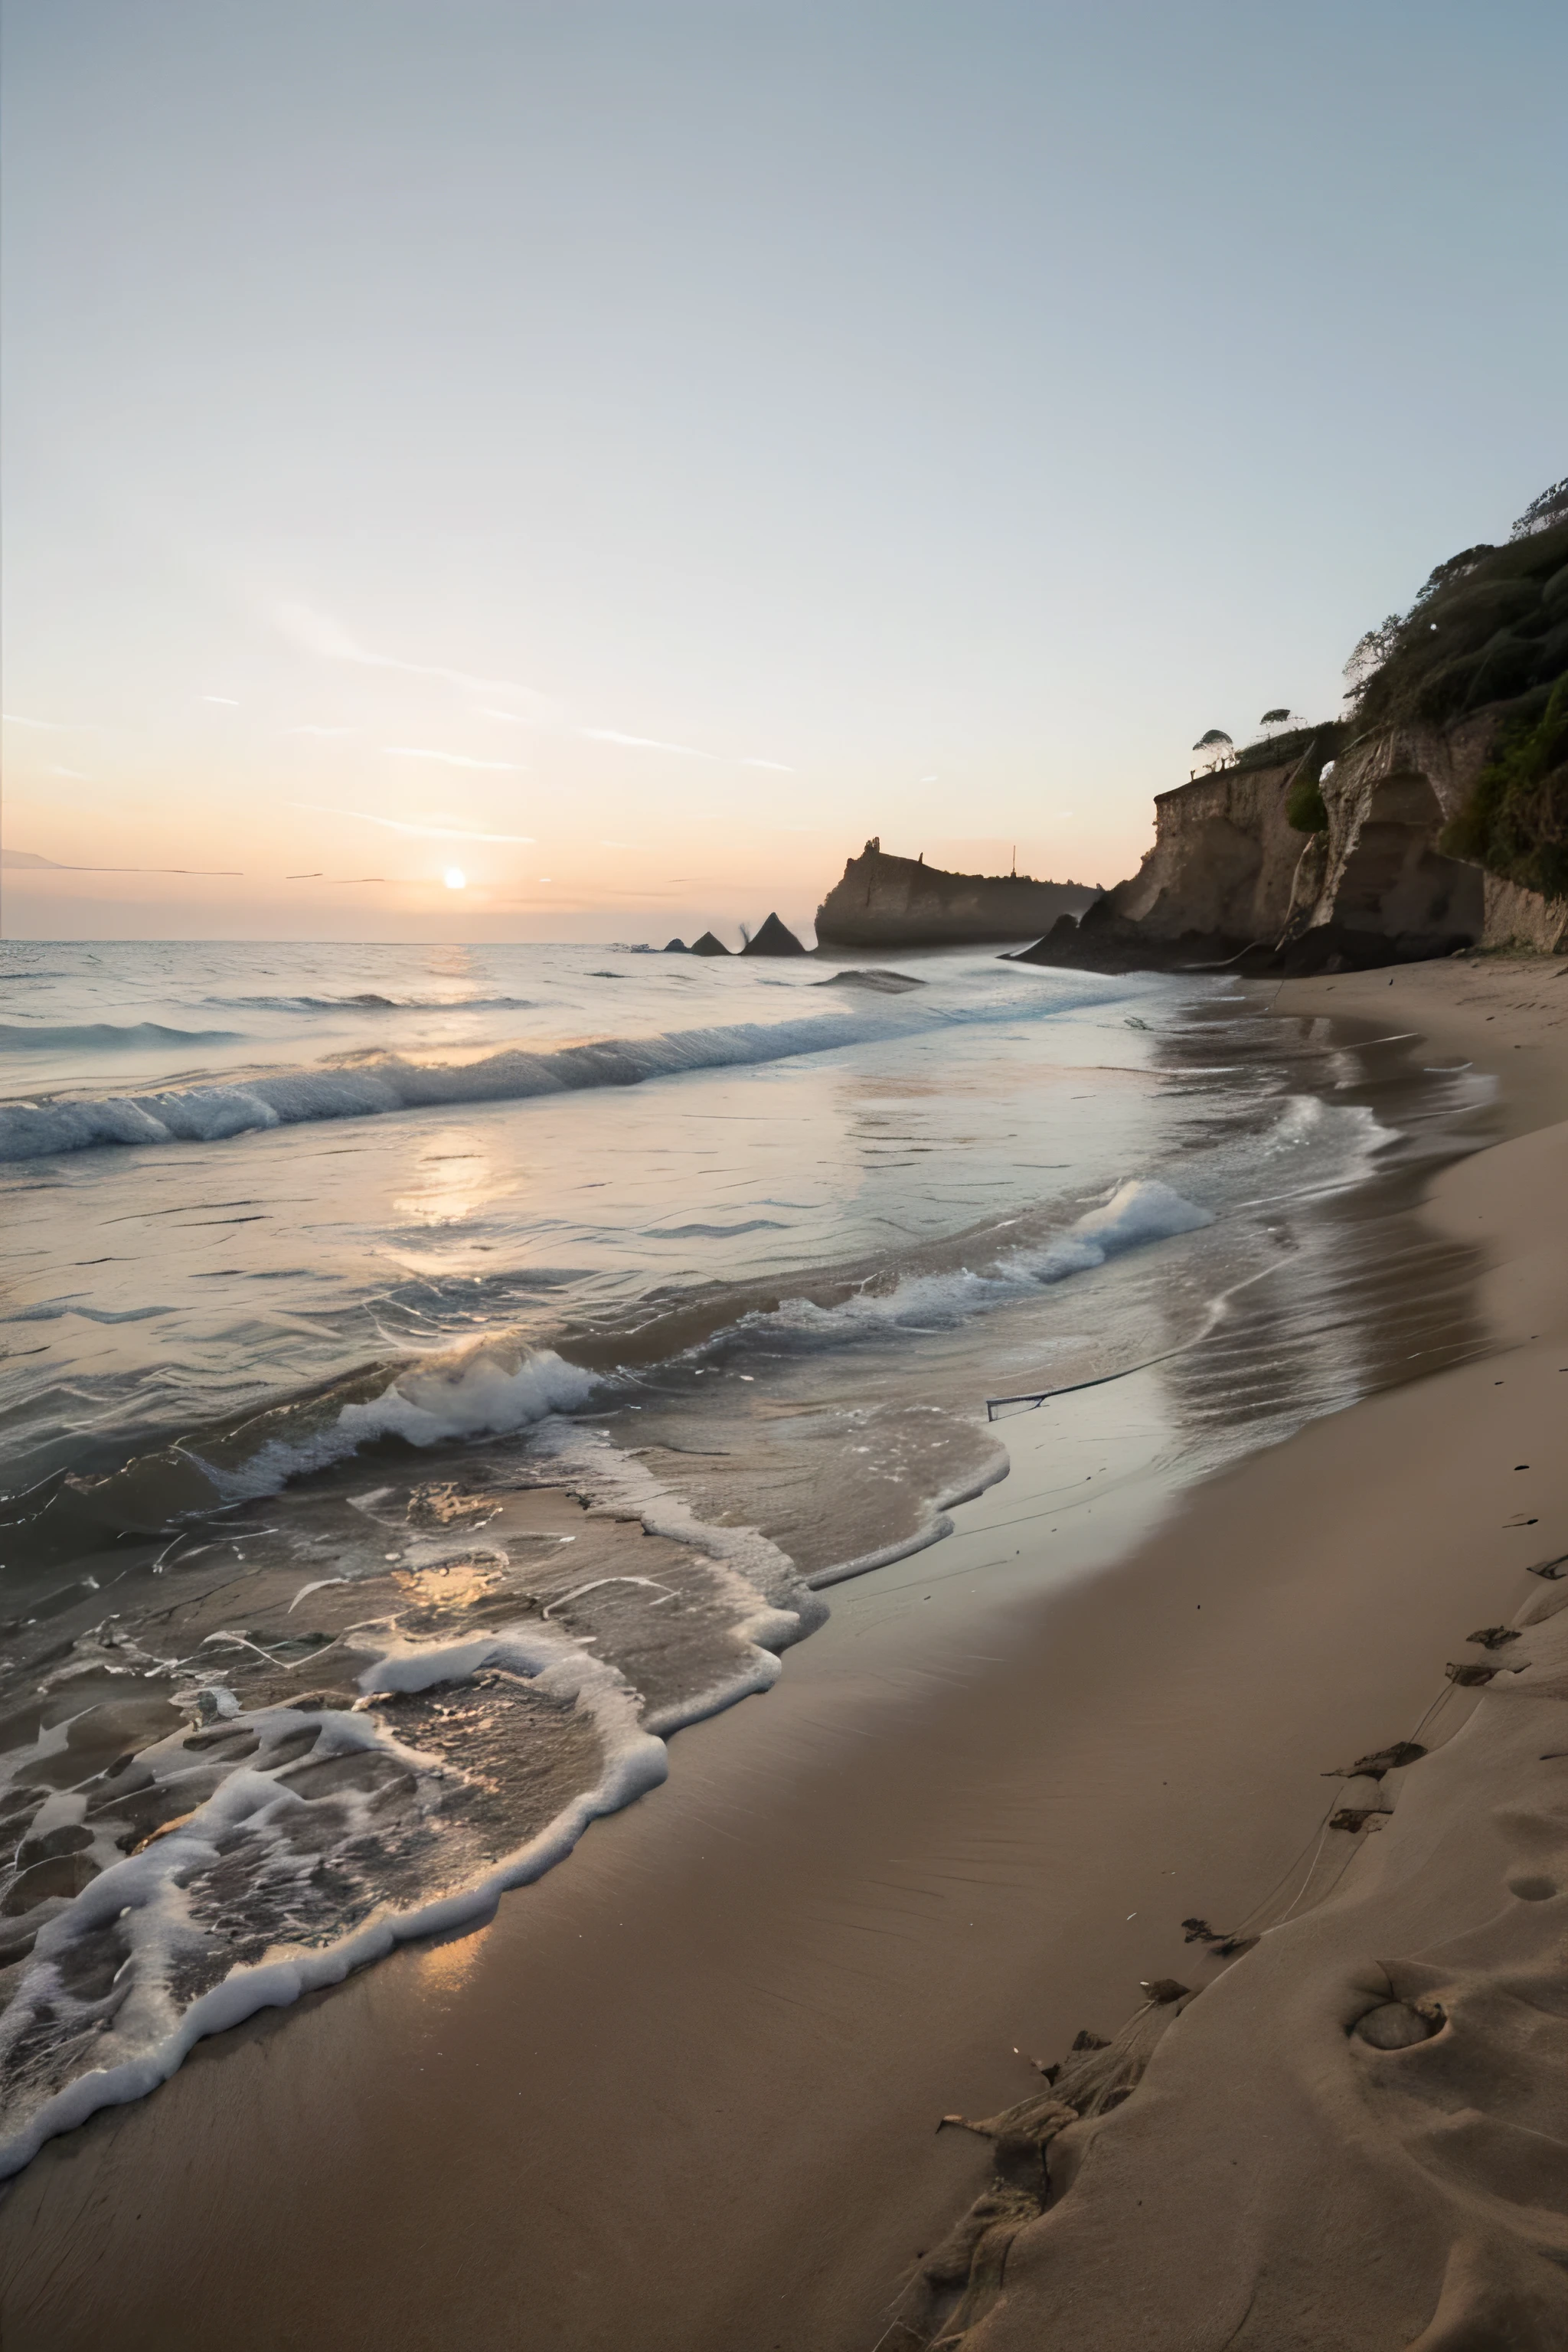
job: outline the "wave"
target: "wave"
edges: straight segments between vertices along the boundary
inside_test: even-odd
[[[761,1231],[784,1231],[793,1229],[785,1221],[768,1218],[755,1218],[731,1224],[695,1223],[676,1226],[647,1229],[648,1238],[662,1241],[703,1238],[732,1238]]]
[[[782,1300],[776,1307],[747,1315],[741,1327],[799,1344],[836,1344],[899,1328],[914,1331],[951,1328],[975,1314],[1010,1303],[1037,1287],[1101,1265],[1110,1258],[1149,1243],[1199,1230],[1214,1223],[1214,1215],[1157,1179],[1123,1181],[1108,1200],[1041,1244],[1003,1252],[982,1268],[960,1265],[909,1276],[884,1291],[865,1286],[826,1305],[804,1297]]]
[[[285,1071],[246,1080],[141,1094],[14,1104],[0,1108],[0,1160],[22,1160],[100,1146],[208,1142],[283,1124],[374,1116],[406,1109],[518,1099],[604,1086],[626,1086],[699,1070],[751,1066],[969,1023],[1017,1019],[1021,1007],[1012,1001],[975,1007],[900,1006],[812,1015],[780,1022],[658,1033],[638,1039],[609,1039],[537,1052],[510,1047],[464,1064],[415,1063],[395,1054],[355,1061],[353,1065]],[[1036,1010],[1055,1013],[1112,996],[1115,985],[1102,981],[1037,1003]]]
[[[655,1574],[626,1575],[605,1551],[584,1577],[577,1554],[495,1528],[494,1489],[478,1495],[486,1538],[419,1505],[453,1490],[383,1488],[353,1502],[366,1520],[357,1556],[283,1599],[299,1574],[274,1564],[270,1625],[207,1634],[187,1658],[146,1652],[122,1617],[88,1627],[44,1685],[38,1748],[50,1757],[79,1738],[109,1676],[137,1667],[142,1738],[84,1782],[84,1822],[38,1870],[26,1842],[7,1900],[26,1937],[0,2032],[0,2178],[19,2170],[47,2137],[167,2080],[197,2040],[340,1979],[404,1941],[473,1924],[568,1855],[591,1821],[628,1803],[666,1779],[670,1734],[776,1681],[783,1650],[819,1626],[827,1611],[759,1530],[710,1524],[593,1433],[560,1426],[552,1448],[556,1474],[587,1508],[580,1527],[641,1519]],[[287,1633],[300,1602],[341,1587],[335,1633]],[[679,1602],[679,1633],[649,1608],[615,1608],[654,1592]],[[9,1790],[14,1829],[45,1792]],[[174,1586],[155,1638],[189,1605]],[[392,1538],[402,1570],[391,1580],[380,1557]],[[318,1687],[329,1651],[341,1683]]]
[[[533,1009],[537,1001],[509,996],[447,998],[392,998],[372,991],[340,996],[290,995],[261,995],[233,998],[215,997],[205,1000],[216,1006],[233,1009],[299,1012],[379,1012],[383,1011],[460,1012],[517,1011]]]
[[[31,1051],[136,1051],[182,1045],[235,1043],[240,1033],[225,1030],[187,1031],[151,1022],[124,1024],[104,1023],[41,1027],[0,1023],[0,1052]]]
[[[331,1393],[301,1412],[284,1405],[276,1415],[293,1424],[232,1465],[190,1443],[184,1450],[226,1498],[246,1499],[276,1491],[292,1479],[329,1466],[382,1438],[396,1437],[421,1448],[464,1439],[510,1433],[585,1405],[601,1377],[546,1349],[531,1349],[505,1335],[492,1336],[434,1353],[405,1365],[377,1395],[339,1402]]]
[[[310,1389],[284,1393],[262,1408],[142,1447],[119,1465],[37,1491],[6,1524],[8,1555],[18,1570],[98,1552],[134,1529],[148,1537],[218,1507],[258,1500],[390,1438],[421,1449],[528,1430],[635,1395],[658,1365],[701,1365],[760,1341],[769,1355],[824,1351],[903,1332],[949,1329],[1142,1244],[1196,1231],[1214,1222],[1212,1213],[1156,1179],[1123,1182],[1108,1200],[1035,1244],[986,1254],[984,1264],[947,1263],[876,1287],[877,1276],[809,1276],[826,1296],[815,1298],[742,1281],[620,1330],[563,1331],[558,1352],[504,1327],[416,1356],[360,1365]],[[83,1311],[68,1300],[18,1315],[16,1321]]]

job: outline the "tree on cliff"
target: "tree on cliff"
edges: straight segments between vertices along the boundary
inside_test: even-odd
[[[1552,528],[1568,520],[1568,476],[1550,486],[1534,499],[1511,527],[1510,539],[1516,541]]]
[[[1406,614],[1394,614],[1361,638],[1345,667],[1352,721],[1360,730],[1411,720],[1441,726],[1469,711],[1535,696],[1531,722],[1540,717],[1552,687],[1568,665],[1568,479],[1549,485],[1524,511],[1505,545],[1479,543],[1435,566]]]
[[[1347,681],[1346,699],[1358,698],[1371,678],[1387,661],[1398,644],[1405,618],[1396,612],[1389,614],[1381,625],[1365,632],[1354,646],[1343,667],[1343,674]]]
[[[1211,729],[1204,733],[1193,748],[1194,751],[1210,753],[1209,768],[1210,772],[1224,766],[1226,759],[1234,751],[1234,740],[1224,730]]]

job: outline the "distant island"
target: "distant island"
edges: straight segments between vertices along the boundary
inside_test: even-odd
[[[1081,917],[1101,894],[1098,889],[1070,882],[1058,884],[1016,875],[991,877],[953,873],[882,851],[879,838],[872,838],[847,867],[816,912],[816,925],[818,946],[864,948],[976,944],[1027,939],[1051,928],[1061,916]]]

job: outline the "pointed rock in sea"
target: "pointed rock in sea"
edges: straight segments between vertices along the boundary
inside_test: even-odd
[[[807,951],[797,937],[784,925],[775,912],[772,912],[755,935],[747,943],[741,953],[750,956],[804,956]]]
[[[691,945],[689,952],[700,956],[727,956],[732,952],[715,935],[712,931],[709,930]]]

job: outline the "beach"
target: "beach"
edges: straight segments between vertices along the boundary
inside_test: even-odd
[[[1325,1829],[1335,1770],[1425,1727],[1432,1748],[1458,1729],[1441,1814],[1537,1804],[1479,1733],[1504,1701],[1446,1679],[1473,1628],[1508,1624],[1553,1589],[1526,1570],[1568,1545],[1562,1390],[1568,1279],[1559,1241],[1568,1066],[1549,963],[1486,961],[1289,985],[1278,1009],[1417,1029],[1438,1063],[1463,1056],[1497,1074],[1496,1141],[1426,1180],[1426,1234],[1473,1259],[1481,1327],[1444,1368],[1327,1415],[1174,1495],[1151,1473],[1149,1373],[1119,1384],[1120,1475],[1100,1480],[1112,1424],[1070,1400],[1005,1423],[1011,1475],[961,1508],[947,1541],[855,1580],[765,1696],[681,1731],[655,1798],[596,1822],[574,1856],[466,1936],[407,1947],[347,1983],[203,2042],[162,2091],[50,2142],[5,2191],[0,2315],[7,2347],[173,2345],[219,2333],[237,2346],[374,2340],[392,2318],[404,2342],[864,2348],[909,2340],[918,2269],[991,2178],[989,2145],[937,2119],[992,2116],[1029,2097],[1080,2031],[1115,2037],[1161,1979],[1192,1988],[1140,2089],[1090,2134],[1096,2160],[1018,2241],[975,2344],[1035,2343],[1064,2321],[1097,2344],[1410,2343],[1470,2273],[1526,2277],[1496,2216],[1523,2193],[1486,2136],[1552,2129],[1518,2063],[1479,2067],[1475,2177],[1435,2186],[1383,2153],[1400,2134],[1319,2102],[1316,2137],[1294,2128],[1298,2078],[1278,2055],[1280,2001],[1342,2003],[1346,1977],[1484,1928],[1482,1973],[1524,1968],[1555,1901],[1506,1894],[1510,1862],[1484,1832],[1410,1861],[1401,1811],[1376,1832]],[[1552,2342],[1551,2270],[1532,2240],[1521,2343]],[[1185,1939],[1184,1918],[1252,1935],[1289,1911],[1291,1924],[1228,1961]],[[1049,1528],[1066,1569],[1045,1591],[1007,1578]],[[1365,2182],[1359,2232],[1323,2182]],[[1398,2177],[1386,2238],[1375,2209],[1389,2164]],[[1308,2274],[1335,2282],[1323,2309],[1290,2284]],[[1403,1771],[1418,1834],[1423,1761]]]

